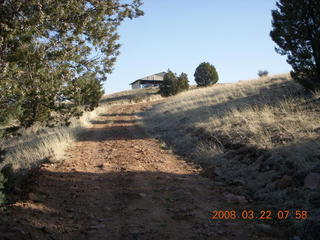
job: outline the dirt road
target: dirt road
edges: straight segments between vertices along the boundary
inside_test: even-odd
[[[274,237],[266,237],[264,232],[268,232],[268,227],[264,226],[267,231],[261,231],[253,220],[211,220],[210,212],[215,209],[233,209],[247,206],[227,202],[223,196],[227,189],[211,180],[200,176],[198,168],[180,159],[161,147],[157,141],[149,137],[138,125],[137,112],[142,111],[149,104],[136,104],[124,106],[115,106],[96,120],[92,129],[87,133],[69,150],[67,159],[63,162],[43,165],[39,171],[28,200],[9,206],[10,215],[15,222],[23,239],[54,239],[58,240],[107,239],[113,240],[122,239],[251,239],[279,239]],[[9,232],[3,239],[11,239]]]

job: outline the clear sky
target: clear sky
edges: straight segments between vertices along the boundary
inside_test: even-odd
[[[209,62],[215,66],[219,75],[219,82],[233,82],[256,78],[258,70],[268,70],[270,74],[275,74],[288,72],[292,69],[286,62],[286,57],[278,55],[274,50],[275,44],[268,35],[271,29],[271,10],[275,8],[275,0],[151,0],[144,0],[143,10],[145,15],[136,19],[125,21],[119,29],[121,48],[121,53],[114,68],[114,72],[110,75],[105,85],[106,94],[129,89],[129,84],[135,80],[155,73],[170,70],[179,74],[183,72],[187,73],[191,84],[195,84],[193,75],[196,68],[203,61]]]

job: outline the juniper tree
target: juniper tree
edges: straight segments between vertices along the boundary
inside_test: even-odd
[[[178,91],[177,76],[172,71],[168,70],[168,71],[164,76],[163,81],[160,86],[160,92],[161,96],[167,97],[173,95],[175,95]]]
[[[202,62],[197,68],[194,75],[195,79],[196,82],[198,86],[206,86],[214,84],[218,81],[219,78],[215,68],[214,66],[207,62]]]
[[[189,87],[188,79],[187,74],[183,73],[182,72],[178,78],[177,75],[170,70],[168,70],[168,71],[164,76],[164,78],[162,83],[160,86],[160,94],[165,97],[175,95],[180,92],[188,89]]]
[[[263,77],[267,76],[269,73],[267,70],[259,70],[258,72],[258,76],[262,78]]]
[[[96,0],[8,0],[0,2],[0,104],[1,114],[5,115],[11,109],[17,105],[21,108],[20,120],[22,125],[30,127],[35,121],[48,122],[57,114],[67,120],[72,116],[80,115],[84,108],[91,109],[96,106],[102,94],[102,84],[107,78],[107,74],[112,72],[113,66],[119,53],[119,48],[117,28],[126,17],[131,19],[142,15],[143,13],[139,8],[141,4],[140,0],[110,0],[106,1]]]
[[[186,73],[181,73],[177,80],[178,81],[178,85],[179,91],[183,91],[189,89],[189,82],[188,77]]]
[[[282,55],[287,55],[287,62],[292,66],[293,70],[291,73],[292,77],[308,89],[320,89],[320,0],[280,0],[276,3],[277,9],[272,11],[272,15],[273,19],[272,24],[273,28],[270,35],[273,40],[278,46],[275,50]]]

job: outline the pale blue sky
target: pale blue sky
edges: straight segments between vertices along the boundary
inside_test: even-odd
[[[270,74],[275,74],[288,72],[292,69],[286,62],[286,57],[278,55],[274,50],[275,44],[268,35],[271,29],[271,9],[275,8],[275,0],[149,0],[145,0],[142,8],[145,12],[145,16],[124,22],[119,29],[121,48],[121,53],[114,68],[114,72],[110,75],[105,85],[106,94],[129,89],[131,82],[142,77],[170,69],[179,74],[183,72],[187,73],[191,84],[195,84],[193,75],[196,67],[202,62],[209,62],[215,66],[219,75],[219,82],[236,82],[236,81],[256,78],[258,70],[268,70]]]

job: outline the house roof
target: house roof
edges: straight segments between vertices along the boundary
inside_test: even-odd
[[[166,73],[167,72],[161,72],[156,74],[155,74],[141,78],[137,80],[136,80],[129,85],[131,85],[137,82],[138,81],[163,81],[163,78]]]

